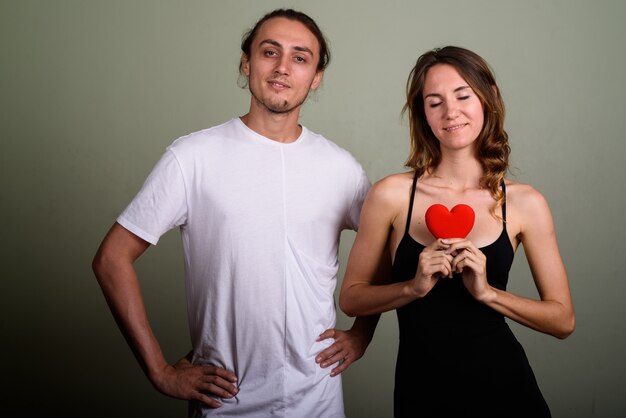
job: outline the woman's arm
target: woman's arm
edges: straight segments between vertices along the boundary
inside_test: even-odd
[[[516,191],[507,194],[507,207],[510,211],[509,222],[507,226],[519,231],[517,235],[523,245],[532,275],[541,300],[533,300],[491,287],[482,276],[483,269],[472,244],[461,242],[453,243],[448,251],[458,254],[452,262],[453,269],[463,268],[463,277],[466,286],[476,299],[515,321],[538,331],[563,339],[570,335],[575,327],[575,316],[566,271],[557,244],[552,216],[548,204],[539,192],[527,185],[516,185]],[[468,252],[462,253],[463,248]]]
[[[406,282],[390,284],[391,272],[391,262],[389,242],[395,219],[400,212],[398,202],[406,198],[407,190],[398,179],[391,176],[375,184],[369,192],[362,208],[360,226],[351,250],[345,275],[342,285],[339,302],[342,310],[349,316],[363,316],[375,314],[395,309],[427,294],[441,275],[446,276],[450,273],[452,257],[443,253],[448,246],[436,241],[422,252],[416,277]]]
[[[548,204],[542,195],[530,186],[520,185],[520,192],[515,201],[516,205],[519,209],[515,211],[520,220],[520,230],[519,237],[522,244],[540,297],[540,302],[518,297],[500,291],[496,292],[496,297],[490,305],[515,321],[539,331],[549,334],[562,339],[568,337],[575,329],[575,315],[566,270],[561,257],[557,243],[553,219]]]

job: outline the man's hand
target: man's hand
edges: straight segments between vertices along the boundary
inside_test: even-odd
[[[330,376],[336,376],[344,371],[354,362],[362,357],[371,339],[362,333],[352,330],[345,331],[334,329],[328,329],[319,336],[318,341],[330,338],[334,338],[334,343],[318,355],[315,360],[323,369],[337,363],[337,367],[331,370]]]
[[[228,399],[233,397],[238,393],[238,389],[236,385],[237,379],[234,373],[219,367],[208,365],[196,365],[192,364],[187,356],[181,359],[173,366],[169,365],[165,368],[158,378],[153,379],[154,386],[161,392],[169,396],[180,399],[189,400],[195,400],[203,403],[212,408],[219,408],[223,404],[218,400],[210,396],[211,395],[224,399]]]

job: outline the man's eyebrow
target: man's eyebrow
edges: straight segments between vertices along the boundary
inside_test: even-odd
[[[271,39],[267,39],[260,42],[260,45],[266,44],[270,44],[271,45],[279,48],[283,48],[283,46],[277,41]]]
[[[463,86],[458,87],[452,92],[456,93],[463,90],[468,89],[472,88],[471,87],[467,85],[465,85]],[[442,95],[437,93],[432,93],[425,95],[424,98],[425,99],[429,97],[442,97]]]
[[[260,42],[260,45],[267,44],[274,46],[278,48],[283,49],[283,45],[279,42],[275,40],[271,39],[267,39]],[[292,48],[297,51],[307,53],[311,55],[311,56],[315,56],[314,55],[310,48],[303,46],[296,46]]]
[[[295,50],[300,52],[304,52],[310,54],[312,56],[314,55],[312,51],[309,48],[300,46],[297,46],[293,48],[295,49]]]

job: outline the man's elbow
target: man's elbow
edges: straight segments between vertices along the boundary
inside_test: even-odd
[[[111,254],[106,249],[101,246],[95,254],[91,264],[92,270],[96,278],[100,285],[102,285],[104,280],[108,275],[108,272],[112,269],[114,265],[115,257]]]
[[[104,274],[105,269],[106,265],[105,257],[103,255],[101,250],[98,250],[93,259],[91,264],[92,270],[96,278],[99,282]]]

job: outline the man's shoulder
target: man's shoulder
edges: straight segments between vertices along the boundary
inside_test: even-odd
[[[308,134],[310,135],[310,140],[319,150],[319,152],[326,153],[327,158],[333,158],[343,159],[360,167],[360,165],[356,159],[350,151],[337,144],[337,143],[325,137],[324,135],[308,130]]]
[[[198,147],[203,147],[216,144],[217,140],[226,138],[235,135],[235,119],[232,119],[227,122],[197,131],[182,136],[173,141],[169,148],[180,152],[188,150],[192,152]]]

